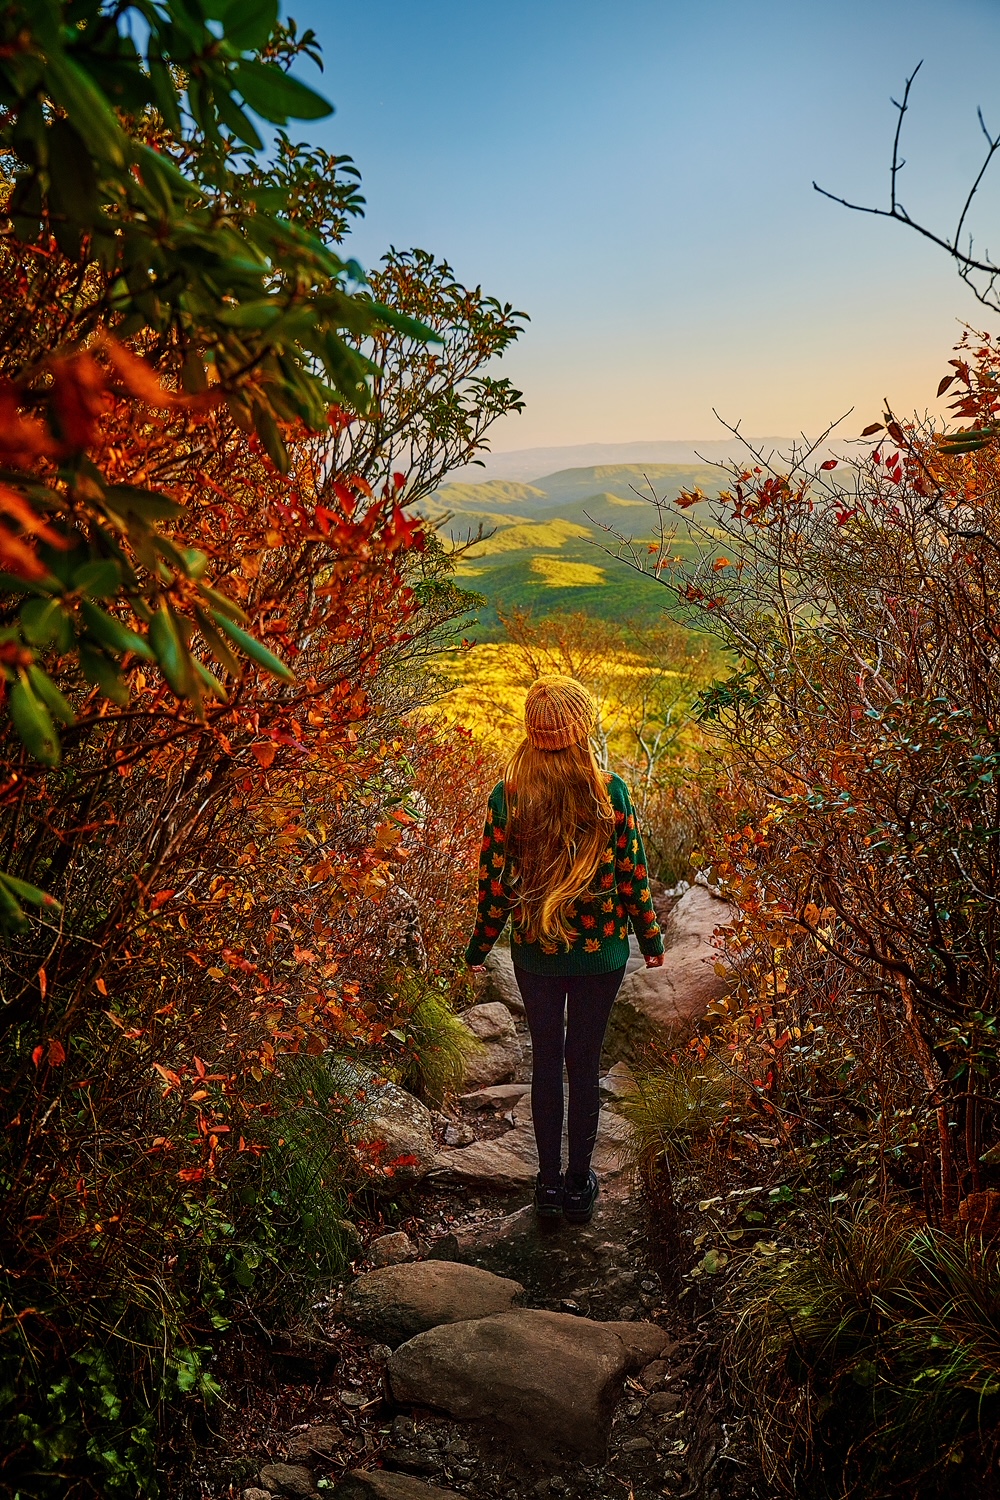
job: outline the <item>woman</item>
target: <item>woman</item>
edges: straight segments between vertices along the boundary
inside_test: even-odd
[[[591,1219],[599,1187],[591,1165],[599,1118],[599,1067],[604,1034],[629,955],[628,928],[631,922],[649,969],[663,963],[663,944],[648,886],[644,849],[628,790],[621,778],[601,773],[588,742],[596,711],[591,695],[573,678],[546,675],[532,684],[525,703],[525,737],[489,799],[479,872],[478,916],[465,961],[479,971],[510,915],[514,972],[523,1000],[533,1047],[532,1112],[539,1163],[535,1189],[535,1211],[544,1218],[563,1214],[573,1224]],[[562,1174],[563,1060],[569,1077],[567,1174]]]

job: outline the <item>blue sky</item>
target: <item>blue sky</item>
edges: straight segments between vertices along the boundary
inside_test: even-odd
[[[363,174],[368,213],[353,235],[353,253],[372,266],[387,245],[419,245],[449,260],[461,277],[530,313],[529,330],[503,367],[527,395],[527,411],[496,429],[494,449],[573,442],[706,437],[718,434],[712,407],[756,434],[814,432],[853,405],[852,430],[877,417],[883,393],[902,411],[930,405],[962,319],[995,328],[939,252],[897,226],[846,212],[814,194],[811,179],[863,202],[884,201],[895,116],[889,101],[923,57],[905,138],[904,201],[912,214],[949,228],[982,152],[976,105],[1000,132],[1000,0],[613,0],[463,0],[287,0],[289,13],[318,32],[327,62],[322,87],[338,108],[334,118],[299,130],[354,158]],[[977,235],[1000,251],[1000,161],[976,221]]]

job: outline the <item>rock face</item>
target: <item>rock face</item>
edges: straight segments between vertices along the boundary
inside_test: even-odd
[[[498,1001],[475,1005],[459,1015],[458,1019],[479,1045],[466,1061],[465,1086],[472,1089],[505,1082],[511,1079],[521,1060],[522,1053],[512,1014],[506,1005]]]
[[[734,915],[727,903],[714,896],[705,888],[693,885],[671,911],[664,935],[666,946],[664,966],[658,968],[637,970],[626,977],[619,992],[619,1001],[631,1006],[655,1025],[660,1032],[676,1031],[702,1014],[709,1004],[723,993],[726,982],[714,971],[722,952],[711,942],[715,928],[729,922]]]
[[[333,1500],[466,1500],[455,1491],[431,1485],[407,1475],[378,1471],[365,1472],[356,1470],[348,1473],[332,1492]]]
[[[618,1325],[603,1324],[567,1314],[521,1309],[472,1321],[440,1326],[416,1336],[397,1349],[388,1362],[387,1373],[394,1400],[443,1410],[455,1418],[482,1422],[496,1429],[529,1456],[550,1459],[569,1454],[591,1462],[605,1459],[612,1413],[627,1371],[637,1367],[637,1352],[623,1342]],[[651,1325],[629,1325],[630,1336],[658,1349],[667,1341],[663,1331]],[[636,1328],[652,1329],[648,1335],[636,1335]]]
[[[492,949],[486,960],[487,978],[484,994],[485,1001],[502,1003],[515,1015],[524,1015],[523,1001],[516,980],[510,950],[504,946]]]
[[[530,1104],[530,1094],[526,1092],[513,1108],[514,1127],[498,1138],[478,1140],[466,1147],[439,1151],[434,1164],[433,1175],[447,1180],[491,1187],[498,1191],[513,1191],[533,1185],[538,1167]],[[603,1189],[623,1178],[621,1152],[630,1129],[621,1118],[609,1110],[601,1109],[593,1165],[602,1181]]]
[[[524,1292],[520,1283],[471,1266],[443,1260],[430,1260],[380,1269],[362,1275],[346,1290],[342,1305],[342,1316],[368,1335],[394,1347],[418,1334],[436,1327],[508,1311]]]
[[[400,1181],[419,1181],[425,1176],[434,1162],[436,1151],[433,1135],[433,1121],[429,1110],[422,1102],[397,1085],[371,1074],[359,1084],[367,1096],[360,1106],[357,1138],[367,1144],[385,1143],[377,1159],[382,1167],[407,1158],[415,1159],[393,1168],[393,1174],[385,1178],[386,1187],[396,1186]]]

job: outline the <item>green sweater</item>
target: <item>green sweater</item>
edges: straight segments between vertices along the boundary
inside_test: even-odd
[[[481,852],[477,922],[465,956],[468,965],[481,965],[511,916],[512,957],[517,966],[530,973],[560,975],[605,973],[623,967],[629,958],[628,929],[630,922],[644,956],[658,955],[665,951],[649,888],[644,849],[628,788],[619,777],[611,775],[608,788],[617,830],[597,871],[591,891],[569,910],[574,933],[568,951],[555,944],[526,941],[518,922],[517,903],[507,884],[505,841],[507,809],[503,783],[498,784],[490,795]]]

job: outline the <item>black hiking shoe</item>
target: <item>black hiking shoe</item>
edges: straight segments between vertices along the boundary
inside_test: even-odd
[[[566,1220],[574,1225],[590,1222],[599,1193],[599,1182],[592,1168],[584,1181],[577,1177],[567,1178],[567,1182],[562,1198],[563,1213]]]
[[[564,1187],[562,1174],[560,1173],[557,1183],[552,1185],[543,1184],[540,1172],[536,1177],[534,1193],[534,1203],[536,1216],[542,1218],[552,1218],[559,1217],[563,1211]]]

